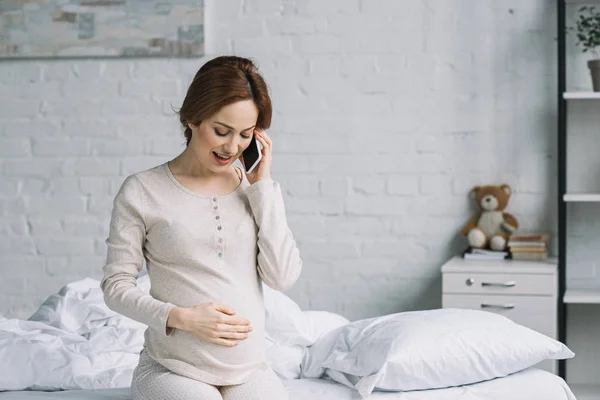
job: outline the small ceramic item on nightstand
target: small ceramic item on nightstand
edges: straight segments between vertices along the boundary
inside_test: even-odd
[[[504,211],[508,204],[512,192],[510,186],[504,184],[500,186],[489,185],[485,186],[475,186],[470,193],[478,209],[478,213],[463,227],[461,234],[467,238],[470,247],[477,249],[490,249],[496,251],[505,251],[508,238],[518,227],[518,222],[516,218],[510,214]]]

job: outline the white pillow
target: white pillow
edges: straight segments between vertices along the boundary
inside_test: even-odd
[[[267,359],[271,364],[272,369],[276,372],[281,379],[299,379],[301,374],[301,366],[303,358],[307,350],[307,346],[295,344],[293,345],[275,343],[266,337],[266,353]],[[302,331],[309,336],[305,338],[300,338],[286,341],[307,342],[313,343],[323,335],[351,321],[342,316],[331,312],[310,310],[303,312],[307,324]],[[292,332],[286,332],[291,335]],[[278,336],[275,332],[274,336]]]
[[[271,367],[280,378],[286,380],[295,379],[299,379],[301,372],[301,366],[304,355],[307,350],[307,347],[299,345],[281,345],[273,342],[267,338],[266,341],[266,356],[271,365]]]
[[[356,389],[365,398],[375,389],[402,391],[440,388],[463,385],[505,376],[530,367],[546,359],[565,359],[575,356],[564,344],[518,324],[501,315],[483,311],[460,309],[439,309],[395,314],[353,322],[328,333],[310,347],[302,365],[302,378],[321,378],[325,373],[334,380]]]
[[[344,316],[331,312],[323,311],[308,310],[304,312],[308,323],[310,340],[314,343],[322,336],[331,331],[351,322]]]
[[[267,339],[280,345],[296,345],[307,346],[315,342],[311,337],[308,319],[297,304],[290,298],[281,292],[272,289],[263,283],[263,292],[265,307],[265,327]]]
[[[323,311],[302,311],[297,303],[283,293],[272,289],[263,283],[263,291],[265,303],[266,353],[267,359],[271,364],[272,369],[276,372],[281,379],[300,379],[301,365],[308,346],[314,343],[323,335],[330,331],[351,322],[343,316],[331,312]]]

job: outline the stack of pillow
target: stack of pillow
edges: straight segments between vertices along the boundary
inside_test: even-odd
[[[483,311],[460,309],[440,309],[399,313],[351,322],[342,316],[324,311],[303,311],[288,297],[265,286],[267,353],[274,370],[284,379],[311,378],[328,378],[355,389],[364,397],[368,397],[373,390],[402,391],[433,389],[464,385],[503,377],[531,367],[546,359],[565,359],[574,357],[574,353],[560,342],[518,324],[501,315]]]

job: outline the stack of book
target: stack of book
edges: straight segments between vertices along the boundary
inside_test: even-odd
[[[464,251],[462,255],[464,259],[479,260],[501,260],[506,259],[511,257],[508,251],[496,251],[485,249],[480,249],[469,247]]]
[[[534,233],[535,234],[517,234],[509,237],[508,248],[512,259],[519,260],[547,260],[548,256],[548,244],[550,237],[550,235],[546,233],[542,233],[538,234]]]

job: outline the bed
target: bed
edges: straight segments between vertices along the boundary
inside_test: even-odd
[[[265,287],[267,356],[273,368],[283,381],[292,400],[359,400],[367,390],[367,398],[377,400],[576,400],[574,395],[562,378],[535,367],[534,363],[513,373],[501,373],[502,357],[513,363],[518,352],[531,353],[537,342],[548,340],[546,347],[561,346],[563,355],[570,352],[564,345],[536,336],[527,339],[527,334],[538,334],[518,331],[517,343],[530,343],[520,351],[514,343],[504,349],[502,342],[492,337],[498,331],[499,338],[516,336],[511,330],[522,328],[508,324],[505,332],[494,326],[493,314],[471,316],[464,311],[454,317],[447,310],[435,315],[437,311],[404,313],[351,322],[342,316],[324,311],[302,311],[295,302],[283,294]],[[47,299],[28,320],[10,320],[0,316],[0,400],[63,400],[130,399],[128,387],[142,347],[144,326],[111,311],[104,304],[98,281],[88,278],[69,284]],[[395,374],[381,370],[377,381],[367,388],[356,383],[357,377],[336,370],[332,360],[341,361],[344,350],[352,358],[351,349],[343,349],[349,338],[360,339],[365,330],[362,325],[381,336],[363,337],[359,342],[376,345],[361,354],[384,354],[387,340],[408,337],[410,346],[399,351],[412,362],[401,361],[397,353],[395,361],[410,368],[397,369],[402,375]],[[446,370],[470,373],[470,384],[449,384],[438,389],[428,386],[422,390],[401,389],[385,391],[387,385],[409,384],[421,384],[424,376],[436,378]],[[432,368],[435,363],[425,358],[449,351],[443,358],[444,363],[453,363],[458,349],[473,345],[483,337],[477,353],[468,352],[469,358],[443,370]],[[451,344],[443,343],[451,328],[450,317],[468,327]],[[474,379],[472,371],[482,371],[491,366],[502,377],[489,379]],[[445,329],[441,339],[423,334],[415,320],[426,325],[433,333]],[[138,283],[143,290],[149,291],[148,278],[141,277]],[[425,360],[425,367],[415,367],[416,354]],[[476,329],[477,324],[493,329],[487,333]],[[482,355],[492,362],[481,364]],[[368,364],[366,359],[352,366]],[[393,357],[389,357],[386,365],[392,365]],[[354,350],[361,348],[358,342]]]
[[[532,368],[506,377],[470,385],[444,389],[403,392],[373,392],[369,399],[378,400],[552,400],[575,400],[575,397],[563,380],[555,375],[539,369]],[[296,379],[283,381],[290,395],[290,400],[342,400],[361,399],[357,392],[331,380],[322,379]],[[5,400],[107,400],[122,400],[131,399],[128,388],[115,388],[113,389],[85,390],[75,390],[52,392],[24,391],[6,392],[0,393],[0,399]]]

